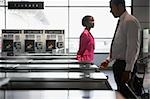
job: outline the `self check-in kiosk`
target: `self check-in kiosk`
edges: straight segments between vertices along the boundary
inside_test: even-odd
[[[30,52],[28,53],[32,52],[36,53],[37,52],[43,52],[43,30],[24,30],[24,38],[25,36],[24,40],[24,44],[25,52]]]
[[[21,35],[22,31],[20,30],[2,30],[2,55],[13,55],[15,53],[22,53],[22,46],[21,48],[22,44],[21,39],[22,39]]]
[[[64,30],[45,30],[45,39],[46,39],[45,41],[46,47],[45,46],[46,50],[45,48],[46,52],[54,53],[52,54],[57,53],[64,53]]]
[[[32,30],[24,30],[24,51],[27,52],[35,52],[35,38],[34,31]]]
[[[17,30],[13,29],[9,30],[7,29],[3,29],[2,32],[2,55],[6,55],[4,56],[11,55],[17,55],[27,53],[49,53],[54,54],[61,53],[61,54],[65,53],[65,48],[64,44],[65,38],[64,30],[36,30],[32,29],[28,30],[27,29],[21,30]]]
[[[22,45],[23,47],[22,36],[22,31],[20,30],[19,29],[17,34],[16,32],[14,35],[14,52],[15,54],[19,54],[23,52],[23,48]]]

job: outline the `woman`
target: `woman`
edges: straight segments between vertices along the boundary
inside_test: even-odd
[[[95,45],[94,38],[90,32],[90,29],[93,28],[94,28],[94,18],[92,16],[86,15],[88,16],[84,16],[82,20],[82,24],[85,28],[80,37],[80,40],[79,49],[77,53],[77,60],[87,62],[93,62],[94,55],[94,51]]]

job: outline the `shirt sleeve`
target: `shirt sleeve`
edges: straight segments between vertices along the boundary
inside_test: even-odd
[[[140,38],[140,28],[138,24],[139,23],[137,23],[134,21],[130,21],[128,22],[127,23],[127,29],[126,27],[127,31],[127,42],[126,57],[126,66],[125,71],[131,71],[132,73],[134,66],[134,65],[138,57],[140,48],[140,41],[141,43]]]
[[[87,45],[89,41],[88,37],[86,33],[82,33],[80,37],[80,40],[79,49],[77,54],[82,56],[83,55],[85,50],[86,50]]]

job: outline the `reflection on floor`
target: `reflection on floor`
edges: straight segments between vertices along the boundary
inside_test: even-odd
[[[91,91],[87,90],[68,90],[70,91],[66,90],[29,90],[31,91],[27,90],[23,90],[17,91],[19,90],[15,90],[11,91],[9,90],[5,92],[5,93],[1,91],[0,92],[0,99],[124,99],[124,97],[122,97],[122,95],[115,91],[107,90],[95,90]],[[1,94],[5,94],[5,97],[3,97],[4,95],[2,96]]]
[[[145,89],[149,89],[150,92],[150,63],[148,67],[149,68],[147,68],[145,77],[143,85]]]
[[[114,78],[112,70],[102,70],[102,72],[103,72],[108,76],[108,80],[112,88],[112,89],[116,90],[117,88]]]

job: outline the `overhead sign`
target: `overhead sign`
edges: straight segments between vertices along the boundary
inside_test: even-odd
[[[23,1],[8,1],[8,9],[44,9],[44,2],[35,2],[31,1],[33,2]]]

